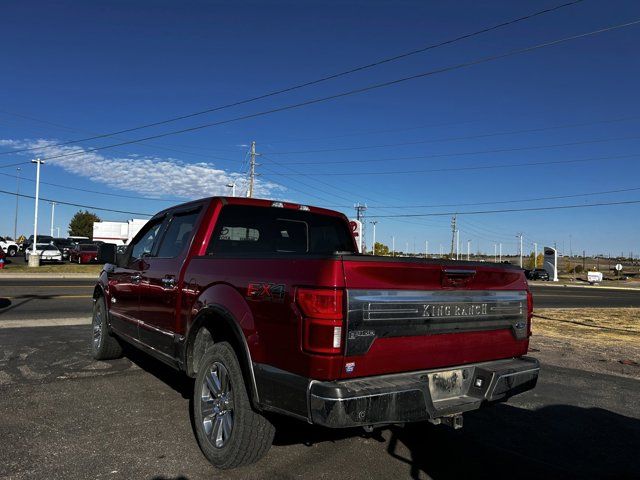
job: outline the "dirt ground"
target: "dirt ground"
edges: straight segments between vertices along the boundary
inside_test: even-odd
[[[640,308],[565,309],[539,309],[534,312],[533,325],[533,333],[530,346],[531,355],[546,363],[571,368],[581,368],[589,371],[621,375],[640,379]]]

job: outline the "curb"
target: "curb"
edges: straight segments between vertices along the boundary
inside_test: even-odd
[[[99,277],[99,273],[96,274],[82,273],[11,273],[0,273],[0,280],[5,279],[76,279],[88,279],[97,280]]]
[[[60,326],[91,325],[91,317],[71,317],[69,318],[39,319],[27,319],[5,320],[0,321],[0,329],[19,328],[49,327]]]
[[[625,287],[605,286],[583,285],[568,285],[564,284],[544,283],[529,283],[529,286],[541,287],[546,288],[546,287],[557,288],[573,288],[582,289],[605,290],[635,291],[640,293],[640,287]]]

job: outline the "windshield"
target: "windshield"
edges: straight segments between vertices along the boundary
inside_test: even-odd
[[[58,250],[56,246],[49,244],[37,244],[36,248],[39,250],[48,251],[56,251]]]

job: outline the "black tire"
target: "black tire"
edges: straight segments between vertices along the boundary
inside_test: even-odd
[[[8,256],[12,257],[16,256],[17,252],[17,248],[13,246],[9,246],[11,247],[8,247],[7,252]]]
[[[229,469],[250,464],[260,460],[268,451],[273,441],[275,428],[265,417],[253,410],[237,357],[231,345],[225,341],[213,345],[204,353],[200,361],[191,404],[197,440],[202,451],[213,466],[220,469]],[[228,380],[227,392],[216,396],[208,385],[206,377],[212,378],[213,372],[220,372],[220,365],[224,369],[223,374],[218,376],[220,380],[219,385],[224,386],[224,372]],[[231,421],[230,433],[220,446],[216,446],[217,431],[225,430],[225,424],[230,415]],[[220,413],[206,416],[202,413],[204,408],[214,413],[216,407]],[[207,432],[207,418],[209,423],[210,436]],[[216,430],[216,422],[223,419]],[[220,392],[226,391],[221,387]],[[224,402],[230,398],[230,402]]]
[[[92,322],[92,331],[91,348],[93,358],[97,360],[107,360],[122,357],[122,347],[118,340],[108,331],[107,318],[107,312],[104,300],[104,297],[98,297],[94,303]]]

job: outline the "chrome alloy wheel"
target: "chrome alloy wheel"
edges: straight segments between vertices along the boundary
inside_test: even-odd
[[[204,378],[201,390],[201,419],[203,427],[209,441],[217,448],[223,448],[228,441],[232,433],[234,418],[232,394],[232,390],[228,371],[221,363],[215,362],[208,369]]]
[[[99,308],[97,308],[94,313],[92,324],[93,334],[93,345],[95,351],[99,349],[103,334],[102,329],[102,310]]]

